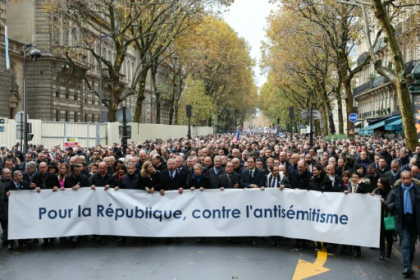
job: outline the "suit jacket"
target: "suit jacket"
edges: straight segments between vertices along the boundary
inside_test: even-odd
[[[188,186],[189,188],[193,187],[198,188],[202,187],[205,189],[212,189],[212,187],[211,183],[210,178],[203,174],[203,176],[200,182],[197,181],[197,176],[193,177],[195,178],[190,178],[190,180],[188,182]]]
[[[220,182],[218,176],[226,172],[225,171],[223,168],[220,169],[218,174],[216,174],[214,168],[212,168],[208,170],[208,176],[210,180],[211,186],[211,188],[216,189],[220,188]]]
[[[228,175],[226,172],[222,174],[219,174],[218,179],[219,179],[220,187],[229,188],[233,188],[236,183],[240,184],[240,181],[241,175],[235,172],[234,171],[232,175],[231,173],[231,178],[229,179]]]
[[[36,186],[41,188],[42,189],[51,189],[55,186],[59,187],[60,186],[59,181],[57,176],[53,174],[47,173],[46,178],[44,175],[43,177],[41,173],[39,173],[35,175],[32,181]]]
[[[308,189],[309,187],[309,181],[313,174],[308,171],[306,169],[302,175],[300,175],[298,171],[293,172],[290,174],[289,175],[289,179],[291,187],[291,188]]]
[[[259,187],[264,186],[265,180],[265,176],[264,172],[258,169],[259,168],[254,168],[254,173],[252,177],[251,176],[249,172],[250,170],[248,169],[243,171],[241,175],[240,183],[240,187],[245,188],[246,186],[246,188],[250,187],[251,184],[255,184]]]
[[[77,177],[70,174],[65,177],[64,186],[66,188],[71,188],[77,184],[78,182],[80,185],[80,187],[87,187],[91,185],[89,180],[86,175],[82,174],[79,175],[81,176],[77,176]],[[102,185],[95,185],[98,186],[104,186]]]
[[[176,190],[181,187],[184,188],[186,185],[186,174],[185,174],[181,172],[175,172],[175,177],[173,178],[171,177],[168,169],[166,169],[160,173],[160,182],[161,180],[162,189],[167,190]]]
[[[281,186],[279,185],[283,185],[287,188],[290,188],[290,183],[287,177],[281,174],[279,174],[278,178],[275,183],[275,188],[279,188]],[[268,188],[272,188],[272,184],[273,180],[274,177],[272,173],[269,173],[266,178],[265,187]]]
[[[11,190],[29,190],[30,188],[28,182],[24,181],[23,180],[20,184],[21,187],[18,189],[16,186],[15,182],[12,180],[6,187],[6,192],[10,191]]]

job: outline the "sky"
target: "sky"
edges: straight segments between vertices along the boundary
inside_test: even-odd
[[[274,10],[276,6],[269,3],[269,0],[235,0],[228,10],[223,15],[224,20],[237,32],[239,36],[245,38],[245,39],[251,47],[251,57],[256,59],[256,65],[254,69],[256,84],[260,87],[265,83],[266,77],[261,75],[261,72],[258,65],[261,57],[261,52],[260,50],[261,42],[264,38],[265,33],[264,28],[266,25],[266,18],[269,14],[270,10]]]

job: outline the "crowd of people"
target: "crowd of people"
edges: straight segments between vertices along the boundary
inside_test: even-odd
[[[354,139],[326,141],[322,138],[316,138],[313,146],[309,146],[309,139],[304,135],[295,135],[281,138],[271,134],[246,135],[235,141],[232,134],[202,136],[191,140],[184,139],[152,140],[141,143],[132,143],[124,150],[116,143],[111,147],[99,145],[91,148],[71,147],[64,150],[57,146],[50,148],[37,145],[23,155],[16,146],[9,148],[2,146],[0,150],[1,163],[0,196],[0,217],[3,245],[11,249],[17,246],[27,246],[27,240],[12,241],[7,239],[8,198],[11,190],[58,191],[69,189],[76,190],[81,187],[95,188],[102,185],[106,189],[138,189],[164,196],[167,191],[175,190],[181,194],[186,189],[200,191],[208,189],[216,189],[277,188],[281,191],[285,188],[325,192],[358,193],[370,195],[380,195],[382,206],[379,259],[383,260],[392,256],[393,241],[399,241],[402,245],[404,276],[408,277],[413,274],[412,265],[414,257],[414,248],[420,229],[420,145],[413,152],[406,146],[404,139],[386,139],[372,136],[366,137],[358,136]],[[395,230],[385,231],[383,219],[391,211],[395,218]],[[356,246],[341,246],[342,253],[361,256],[361,248]],[[282,237],[272,238],[267,239],[270,245],[274,246],[282,241]],[[295,240],[296,249],[308,246],[305,240]],[[42,246],[52,246],[55,238],[44,239]],[[79,237],[72,237],[69,241],[75,246],[79,241]],[[328,244],[316,243],[316,249],[320,249]],[[257,245],[259,239],[251,238],[252,245]],[[97,237],[100,242],[105,243],[107,239],[103,237]],[[65,238],[59,238],[60,242],[64,242]]]

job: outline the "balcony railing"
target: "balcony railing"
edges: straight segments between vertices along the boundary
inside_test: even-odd
[[[353,89],[353,95],[355,96],[360,94],[372,88],[372,84],[370,80],[369,82],[363,84]]]

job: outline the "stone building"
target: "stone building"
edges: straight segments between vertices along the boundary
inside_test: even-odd
[[[364,67],[356,80],[356,84],[353,90],[353,95],[358,112],[358,120],[357,124],[359,128],[367,126],[370,123],[396,115],[400,115],[400,107],[395,87],[388,79],[376,73],[374,69],[374,65],[372,63]],[[398,37],[405,62],[405,74],[410,84],[411,81],[411,72],[416,65],[420,63],[420,44],[418,40],[419,36],[419,30],[410,28],[402,22],[396,26],[396,33]],[[392,66],[390,54],[387,49],[385,40],[382,37],[375,46],[374,50],[382,60],[382,65],[392,70]],[[368,53],[367,52],[366,43],[360,45],[359,52],[360,54],[357,60],[358,65],[364,60]]]
[[[4,33],[2,28],[0,34],[1,38],[0,51],[0,116],[12,118],[16,112],[23,110],[23,54],[22,47],[28,43],[36,44],[37,48],[42,52],[42,58],[34,63],[28,56],[26,62],[27,108],[30,119],[37,119],[53,121],[86,122],[99,122],[99,64],[89,52],[84,53],[76,63],[76,67],[83,70],[95,90],[89,90],[86,82],[63,56],[57,53],[53,47],[56,44],[65,45],[72,44],[72,33],[50,27],[57,24],[60,19],[55,18],[51,22],[51,16],[43,7],[43,0],[35,0],[15,1],[0,0],[0,20],[9,27],[9,37],[11,69],[5,70]],[[156,110],[156,99],[151,93],[150,79],[148,79],[146,97],[142,105],[142,111],[141,122],[155,122]],[[130,84],[138,59],[133,50],[129,50],[123,66],[121,83]],[[166,91],[170,91],[170,70],[164,67],[160,67],[158,81],[159,87],[164,87]],[[102,46],[102,52],[104,56],[111,59],[114,54],[113,49],[105,37]],[[161,122],[168,123],[169,109],[166,101],[162,99]],[[127,106],[134,112],[136,96],[131,96],[119,106]],[[107,81],[106,68],[103,67],[103,97],[106,101],[107,93]],[[106,105],[102,108],[106,112]],[[106,116],[101,119],[106,120]]]

